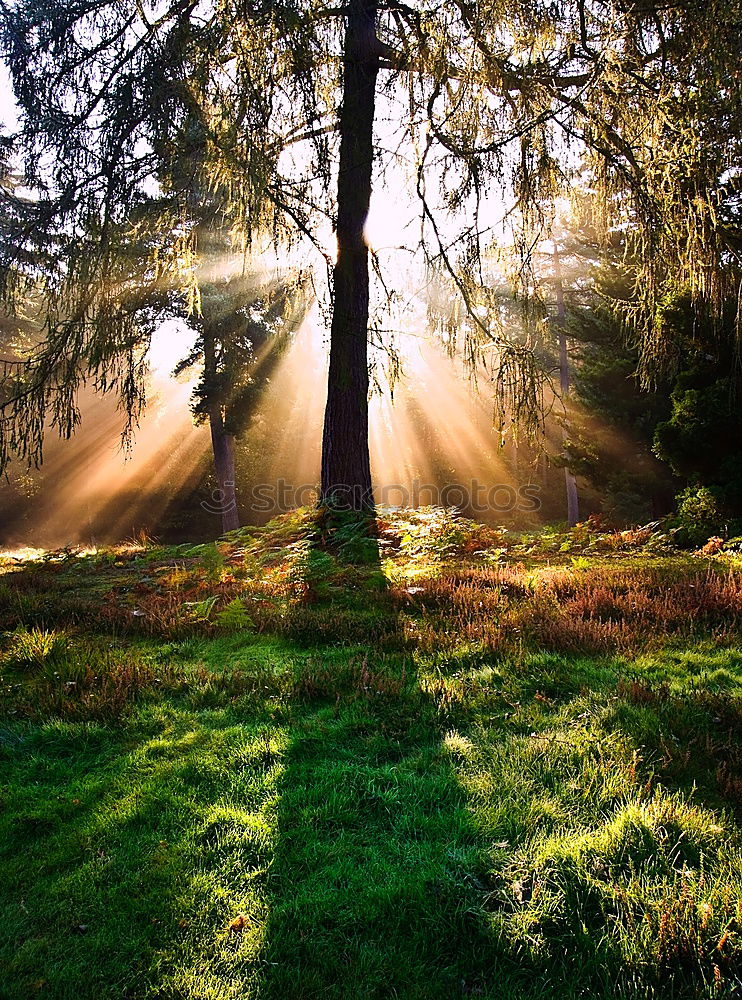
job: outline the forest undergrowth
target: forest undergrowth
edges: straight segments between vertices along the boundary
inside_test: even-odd
[[[611,533],[595,523],[529,533],[483,527],[445,510],[381,511],[371,533],[350,517],[328,534],[316,514],[305,509],[207,545],[164,547],[145,537],[115,547],[5,553],[0,559],[0,996],[6,998],[399,998],[742,997],[742,558],[715,541],[694,553],[678,551],[656,527]]]

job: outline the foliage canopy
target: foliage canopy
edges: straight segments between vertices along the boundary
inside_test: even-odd
[[[339,127],[337,111],[345,61],[343,23],[350,8],[303,0],[277,4],[239,0],[171,0],[167,3],[18,0],[2,5],[2,38],[23,120],[16,142],[34,199],[25,206],[26,225],[10,227],[14,253],[3,262],[5,297],[17,304],[20,274],[34,285],[43,335],[31,358],[6,367],[2,390],[0,457],[4,464],[13,452],[39,461],[45,416],[50,412],[62,433],[75,429],[75,392],[86,378],[118,394],[132,422],[143,400],[146,347],[155,321],[152,291],[180,289],[197,311],[198,205],[206,199],[243,252],[301,238],[322,251],[320,220],[336,218],[333,182]],[[429,267],[447,274],[465,308],[461,326],[468,358],[488,358],[502,404],[532,417],[538,409],[541,374],[530,350],[503,328],[481,262],[509,223],[523,290],[531,287],[536,243],[549,234],[556,200],[581,191],[580,211],[601,242],[618,227],[624,231],[635,272],[635,290],[627,314],[641,346],[641,371],[648,383],[659,368],[677,364],[679,345],[657,320],[658,304],[669,287],[688,286],[693,303],[715,312],[738,284],[740,157],[739,25],[742,21],[741,1],[593,0],[483,0],[442,4],[389,2],[371,5],[377,20],[376,48],[389,131],[376,137],[377,168],[381,173],[402,157],[421,202],[420,248]],[[505,224],[484,210],[494,191],[505,192]],[[52,246],[54,260],[29,264],[32,249]]]

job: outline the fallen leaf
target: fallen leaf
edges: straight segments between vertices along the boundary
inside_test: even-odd
[[[241,934],[247,925],[248,921],[244,914],[240,913],[229,925],[229,932],[233,934]]]

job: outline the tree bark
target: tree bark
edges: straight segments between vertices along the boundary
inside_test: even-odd
[[[218,484],[218,505],[221,512],[223,533],[239,528],[240,524],[237,507],[235,477],[235,442],[234,435],[225,432],[221,409],[217,406],[210,408],[209,417],[215,471]]]
[[[560,386],[563,403],[567,402],[570,390],[570,381],[569,362],[564,322],[566,316],[559,251],[555,240],[553,253],[557,308],[557,319],[560,361]],[[579,502],[576,479],[566,464],[564,468],[567,505],[567,521],[569,528],[579,523]],[[568,437],[565,427],[563,434],[563,444],[567,443]]]
[[[215,504],[221,514],[222,524],[222,533],[236,529],[240,526],[237,505],[235,471],[235,436],[225,430],[221,399],[212,398],[208,404],[208,412],[215,472],[218,488]],[[207,327],[203,332],[204,360],[204,372],[206,384],[210,387],[210,393],[215,394],[218,380],[216,348],[212,332]]]
[[[337,260],[333,274],[334,293],[327,400],[324,420],[321,483],[321,502],[340,509],[369,510],[374,506],[371,479],[368,434],[368,352],[369,274],[368,248],[364,233],[371,193],[376,80],[379,72],[379,44],[376,34],[377,0],[349,0],[344,50],[345,58],[342,106],[340,116],[340,150],[337,203]]]

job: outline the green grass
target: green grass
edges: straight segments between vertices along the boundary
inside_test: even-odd
[[[9,562],[0,587],[0,954],[0,995],[4,998],[261,998],[437,998],[730,997],[742,996],[742,635],[737,634],[742,591],[732,557],[701,558],[664,550],[655,540],[580,535],[510,538],[433,512],[382,521],[378,559],[347,562],[353,535],[323,550],[307,515],[295,515],[213,547],[137,548]]]

